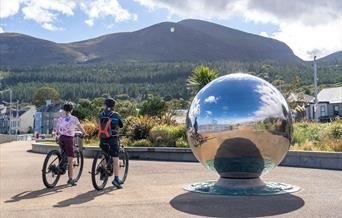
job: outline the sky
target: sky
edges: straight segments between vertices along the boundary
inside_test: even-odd
[[[235,0],[0,0],[0,32],[17,32],[57,42],[72,42],[96,37],[101,35],[118,32],[134,31],[164,21],[176,22],[186,19],[199,19],[217,23],[232,28],[259,35],[276,39],[284,42],[293,50],[296,55],[305,60],[312,60],[315,55],[319,58],[337,51],[342,51],[342,0]]]

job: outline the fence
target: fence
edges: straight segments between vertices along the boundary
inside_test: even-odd
[[[13,141],[28,141],[32,140],[32,135],[28,134],[20,135],[8,135],[0,134],[0,144]]]

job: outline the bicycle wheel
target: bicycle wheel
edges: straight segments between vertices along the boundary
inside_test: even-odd
[[[119,160],[120,172],[120,176],[121,182],[123,185],[126,179],[128,174],[129,162],[128,155],[127,151],[123,148],[120,148],[119,155]]]
[[[56,185],[59,180],[60,176],[59,167],[61,160],[61,155],[59,151],[57,150],[51,150],[47,155],[44,161],[43,166],[42,173],[42,177],[44,185],[48,188],[52,188],[56,186]]]
[[[73,172],[75,176],[75,178],[74,176],[76,182],[80,179],[83,169],[84,160],[83,153],[81,150],[75,150],[74,154],[73,165]]]
[[[105,168],[106,162],[104,156],[102,152],[98,152],[93,159],[91,176],[92,182],[93,185],[96,190],[102,190],[106,186],[108,179],[108,175]]]

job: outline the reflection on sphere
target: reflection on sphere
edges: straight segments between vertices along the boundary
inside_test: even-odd
[[[188,112],[187,123],[187,135],[188,141],[193,152],[196,157],[205,167],[218,173],[221,177],[228,178],[256,178],[272,169],[280,163],[286,154],[290,145],[291,135],[291,116],[288,105],[280,92],[272,85],[264,80],[248,74],[238,73],[220,77],[211,82],[198,92],[193,101]]]

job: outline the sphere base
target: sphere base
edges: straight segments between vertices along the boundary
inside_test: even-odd
[[[265,186],[266,185],[260,178],[244,179],[226,178],[220,177],[219,180],[213,185],[216,187],[228,189],[250,189],[261,188]]]
[[[202,182],[185,185],[184,189],[188,191],[206,194],[221,195],[245,196],[256,195],[262,195],[260,196],[269,195],[274,195],[291,193],[299,191],[300,187],[284,183],[274,182],[263,182],[260,178],[250,179],[235,179],[221,178],[217,181]]]

